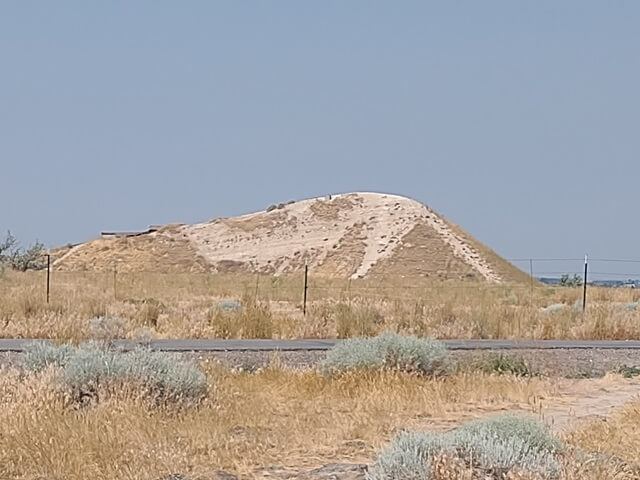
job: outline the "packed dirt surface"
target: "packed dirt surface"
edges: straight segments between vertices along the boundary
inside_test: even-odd
[[[375,276],[411,276],[428,277],[440,280],[474,280],[493,283],[526,280],[526,275],[423,204],[402,196],[373,193],[350,193],[275,205],[264,211],[233,218],[220,218],[194,225],[170,225],[149,233],[113,239],[102,239],[54,251],[54,268],[61,271],[103,270],[117,268],[121,271],[172,271],[259,272],[277,275],[301,271],[306,264],[317,275],[359,278]]]
[[[567,386],[560,397],[542,409],[542,416],[545,421],[554,430],[558,432],[565,432],[575,429],[585,422],[606,418],[616,409],[639,398],[640,394],[640,379],[622,379],[616,376],[612,376],[595,380],[577,380],[571,385]]]

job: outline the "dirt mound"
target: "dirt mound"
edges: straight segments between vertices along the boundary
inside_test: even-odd
[[[153,232],[124,238],[101,239],[56,251],[54,268],[60,270],[111,270],[116,263],[120,271],[225,271],[283,274],[301,271],[306,263],[316,274],[361,277],[384,275],[430,277],[436,279],[458,279],[479,280],[495,283],[526,280],[527,276],[460,229],[420,203],[401,196],[372,193],[352,193],[312,199],[270,207],[267,211],[191,225],[171,225]]]

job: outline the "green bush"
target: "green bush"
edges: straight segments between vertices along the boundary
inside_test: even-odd
[[[25,365],[32,370],[40,370],[51,364],[58,367],[62,370],[59,379],[63,387],[69,391],[73,399],[83,402],[87,397],[96,398],[102,388],[121,385],[130,385],[136,387],[146,396],[159,403],[196,403],[203,399],[208,389],[207,377],[197,366],[183,362],[176,355],[139,348],[126,352],[117,352],[95,343],[74,347],[68,345],[56,346],[46,343],[38,342],[27,347]]]
[[[370,338],[357,338],[344,340],[335,345],[328,353],[321,365],[321,370],[328,374],[356,370],[375,370],[386,369],[419,373],[427,375],[438,375],[446,373],[450,369],[451,361],[448,351],[443,343],[432,339],[424,339],[413,336],[402,336],[389,331],[378,336]]]
[[[375,462],[369,469],[368,480],[408,480],[419,479],[428,480],[432,478],[431,470],[436,459],[443,456],[457,459],[484,479],[488,473],[493,478],[503,478],[509,473],[526,473],[539,475],[543,478],[556,478],[560,472],[560,464],[557,458],[564,448],[561,442],[554,438],[544,426],[531,419],[509,415],[504,415],[468,423],[455,430],[440,434],[428,432],[401,432],[391,442],[378,456]]]

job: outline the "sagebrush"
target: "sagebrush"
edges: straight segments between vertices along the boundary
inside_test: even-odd
[[[392,439],[390,443],[379,455],[367,474],[368,480],[395,480],[434,479],[433,468],[443,458],[451,458],[464,465],[469,472],[476,472],[479,478],[484,478],[488,475],[492,478],[504,478],[510,474],[534,474],[543,478],[557,478],[561,471],[561,464],[558,458],[564,448],[563,444],[551,435],[543,425],[529,418],[509,415],[504,415],[464,424],[458,428],[446,433],[420,432],[402,432]]]
[[[443,343],[437,340],[420,338],[413,336],[403,336],[389,331],[375,337],[349,339],[341,341],[330,350],[321,365],[321,369],[327,373],[335,373],[356,370],[374,370],[385,369],[419,373],[429,375],[438,375],[446,373],[451,367],[451,359],[447,350]]]
[[[38,371],[50,366],[60,368],[59,381],[74,400],[83,401],[89,398],[97,398],[102,390],[111,386],[129,385],[138,389],[141,394],[161,403],[197,403],[207,394],[208,382],[204,373],[196,366],[183,361],[177,355],[140,348],[127,352],[119,352],[106,348],[103,344],[93,343],[78,346],[62,345],[58,346],[43,342],[36,342],[26,347],[24,363],[28,369]]]

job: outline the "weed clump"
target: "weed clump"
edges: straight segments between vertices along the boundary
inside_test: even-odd
[[[222,302],[214,309],[207,312],[207,322],[211,330],[214,337],[227,339],[230,338],[273,338],[274,326],[273,316],[268,303],[258,302],[246,295],[242,303],[235,301],[227,303]]]
[[[321,370],[329,374],[357,370],[377,370],[386,369],[417,373],[428,375],[440,375],[446,373],[451,365],[451,360],[448,352],[443,343],[436,340],[419,338],[414,336],[404,336],[391,332],[386,332],[375,337],[369,338],[355,338],[341,341],[330,350],[321,365]]]
[[[522,357],[514,357],[502,354],[497,354],[488,358],[481,364],[480,369],[488,373],[507,374],[524,377],[528,377],[534,374],[527,362]]]
[[[88,397],[97,400],[101,392],[118,387],[133,388],[141,394],[159,404],[183,403],[194,404],[203,399],[208,389],[207,378],[198,367],[181,361],[175,355],[138,348],[128,352],[118,352],[108,349],[102,344],[92,343],[76,347],[68,345],[57,346],[44,342],[34,342],[25,349],[25,365],[29,370],[38,371],[52,365],[60,369],[59,381],[62,387],[69,393],[74,401],[85,401]]]
[[[364,302],[360,304],[349,304],[341,302],[335,306],[334,313],[338,338],[347,338],[355,336],[366,336],[374,333],[375,325],[384,323],[384,319],[374,306],[369,302]]]
[[[633,366],[621,365],[615,372],[621,375],[625,378],[633,378],[639,376],[640,376],[640,368]]]
[[[139,326],[156,328],[158,325],[158,321],[165,308],[163,304],[157,300],[152,298],[148,298],[141,301],[135,316],[135,321]]]
[[[433,479],[436,466],[442,465],[442,458],[453,460],[447,463],[453,465],[463,465],[467,472],[477,474],[479,478],[507,478],[507,475],[532,474],[544,478],[556,478],[560,473],[561,469],[558,457],[564,450],[563,444],[551,435],[545,427],[532,419],[510,415],[503,415],[468,423],[452,431],[444,433],[420,432],[403,432],[397,435],[379,455],[375,462],[370,468],[367,475],[368,480],[392,480]]]
[[[90,338],[105,341],[112,340],[124,336],[126,330],[126,326],[124,321],[118,317],[108,316],[100,316],[89,319],[89,326]]]

